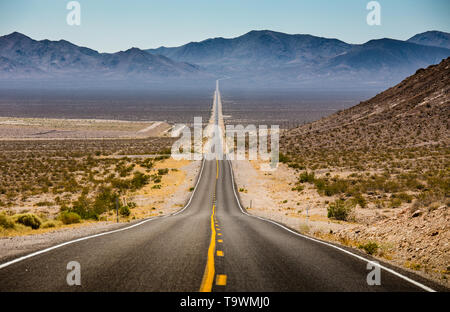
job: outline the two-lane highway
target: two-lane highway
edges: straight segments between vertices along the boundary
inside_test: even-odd
[[[231,163],[227,160],[203,160],[201,172],[191,198],[186,207],[174,215],[136,222],[119,230],[71,242],[0,265],[0,291],[221,291],[432,291],[433,284],[386,267],[381,267],[381,286],[371,286],[367,285],[368,259],[342,248],[301,235],[272,221],[249,215],[240,205],[235,187]],[[69,261],[78,261],[81,266],[81,286],[68,286],[66,282],[67,271],[66,266]],[[217,83],[213,118],[215,125],[219,124],[220,93]]]

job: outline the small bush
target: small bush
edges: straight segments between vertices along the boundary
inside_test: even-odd
[[[358,205],[362,208],[366,208],[367,206],[367,202],[364,197],[360,194],[359,193],[354,195],[353,200],[355,204],[360,204]]]
[[[413,197],[412,196],[406,193],[399,193],[395,195],[395,197],[403,201],[404,202],[411,203],[413,199]],[[394,198],[394,195],[393,196]]]
[[[131,213],[131,211],[129,207],[127,206],[123,206],[121,207],[120,207],[119,211],[120,215],[128,217],[126,216],[129,216]]]
[[[60,219],[63,223],[64,224],[69,224],[78,223],[81,221],[81,217],[77,213],[73,212],[64,211],[60,213]]]
[[[367,254],[372,255],[376,253],[379,247],[376,242],[370,242],[365,244],[361,244],[357,247],[364,250]]]
[[[287,163],[291,161],[290,158],[282,153],[279,153],[279,162],[283,163]]]
[[[305,172],[301,173],[299,178],[299,182],[302,183],[313,183],[315,179],[315,177],[314,172],[310,173],[309,174],[306,170]]]
[[[38,229],[41,225],[42,223],[40,219],[36,215],[32,214],[23,214],[17,216],[16,222],[32,228],[33,229]]]
[[[131,183],[132,189],[137,190],[148,184],[150,179],[150,176],[143,174],[140,172],[136,172],[135,171],[134,176],[131,180]]]
[[[328,218],[333,218],[337,220],[343,220],[343,221],[347,220],[351,211],[351,206],[343,200],[339,199],[334,202],[335,203],[330,203],[328,209]]]
[[[12,219],[9,217],[3,214],[0,214],[0,227],[2,227],[6,229],[11,229],[15,227],[15,225]]]
[[[44,222],[41,227],[44,228],[52,228],[56,226],[54,222],[50,221],[46,221],[48,222]]]
[[[158,169],[158,175],[162,175],[161,176],[166,174],[170,171],[166,168],[162,169]]]
[[[402,202],[401,199],[397,198],[392,198],[390,202],[390,206],[393,208],[397,208],[401,206]]]

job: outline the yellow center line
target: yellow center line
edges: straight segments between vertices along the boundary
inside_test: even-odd
[[[200,288],[200,292],[211,292],[214,279],[215,272],[214,259],[215,248],[216,238],[216,233],[214,223],[215,217],[214,219],[215,211],[215,204],[213,204],[211,218],[211,238],[207,256],[207,262],[201,284]],[[214,198],[215,200],[216,191],[215,193],[218,176],[219,167],[218,166],[218,160],[216,160],[216,178],[214,190]]]
[[[215,240],[215,236],[216,234],[213,221],[213,218],[215,210],[215,205],[213,205],[213,209],[211,217],[211,228],[212,232],[210,245],[208,251],[207,262],[204,273],[202,281],[200,288],[200,292],[211,292],[215,271],[214,262]]]

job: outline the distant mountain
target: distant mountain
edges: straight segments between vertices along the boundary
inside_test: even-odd
[[[414,72],[421,67],[437,63],[450,55],[450,49],[418,45],[413,43],[390,39],[372,40],[362,45],[352,45],[336,39],[330,39],[306,35],[292,35],[266,30],[261,31],[252,31],[240,37],[230,39],[218,38],[197,42],[193,42],[179,47],[151,49],[145,51],[154,54],[160,54],[181,62],[188,62],[198,64],[202,69],[223,76],[230,76],[234,79],[241,80],[263,81],[269,84],[299,84],[327,86],[331,83],[338,85],[373,84],[389,85],[396,83]]]
[[[414,36],[407,40],[409,42],[428,46],[432,46],[450,49],[450,33],[443,32],[437,31],[426,31],[428,32],[421,33]]]
[[[373,40],[361,45],[353,45],[349,50],[342,54],[328,60],[323,68],[326,72],[341,76],[346,74],[347,76],[360,77],[360,79],[373,80],[377,79],[391,81],[400,80],[413,73],[419,68],[438,63],[450,55],[450,50],[442,48],[425,46],[403,41],[390,39],[386,39]]]
[[[236,72],[240,73],[250,70],[254,72],[264,72],[273,69],[286,68],[298,66],[305,68],[311,68],[330,58],[349,50],[352,46],[337,39],[329,39],[306,35],[292,35],[266,30],[262,31],[252,31],[242,36],[231,39],[218,38],[210,39],[200,42],[193,42],[179,47],[171,48],[162,48],[145,50],[150,53],[164,55],[177,61],[195,63],[207,69],[228,74]]]
[[[132,77],[141,78],[177,77],[185,75],[190,75],[200,73],[197,66],[185,63],[173,61],[164,56],[158,55],[152,55],[136,48],[116,53],[100,53],[91,49],[77,46],[65,40],[55,41],[45,40],[37,41],[19,33],[15,32],[0,38],[0,76],[11,78],[53,78],[57,77],[70,78],[79,77],[90,78],[99,77],[113,79],[123,79]]]
[[[369,150],[417,147],[432,145],[450,146],[449,132],[450,100],[449,96],[450,88],[450,58],[447,58],[437,65],[432,65],[425,69],[420,69],[414,74],[395,86],[358,105],[334,114],[312,123],[290,130],[282,135],[280,143],[284,152],[299,156],[314,151],[328,150],[333,151],[353,150],[364,152]]]
[[[437,63],[450,55],[450,49],[390,39],[372,40],[361,45],[349,44],[339,40],[299,34],[293,35],[267,30],[249,32],[241,36],[229,39],[221,38],[208,39],[200,42],[192,42],[179,47],[142,50],[135,48],[115,53],[100,53],[94,50],[76,45],[64,40],[55,41],[45,40],[37,41],[17,32],[0,37],[0,79],[9,81],[30,80],[51,80],[60,82],[75,81],[79,83],[84,81],[108,84],[109,81],[126,81],[131,85],[142,82],[156,82],[163,84],[170,80],[183,81],[183,85],[210,82],[218,78],[231,77],[225,85],[245,87],[285,87],[344,88],[367,87],[379,89],[397,83],[420,68]],[[432,41],[444,46],[443,33],[433,32],[427,35],[428,43]]]

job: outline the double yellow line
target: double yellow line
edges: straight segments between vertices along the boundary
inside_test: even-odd
[[[214,189],[214,202],[212,207],[211,222],[211,239],[210,244],[208,250],[207,258],[207,262],[201,284],[200,288],[200,292],[211,292],[214,279],[215,271],[214,258],[216,239],[215,223],[214,222],[215,209],[216,189],[219,171],[218,161],[216,158],[216,177]]]

